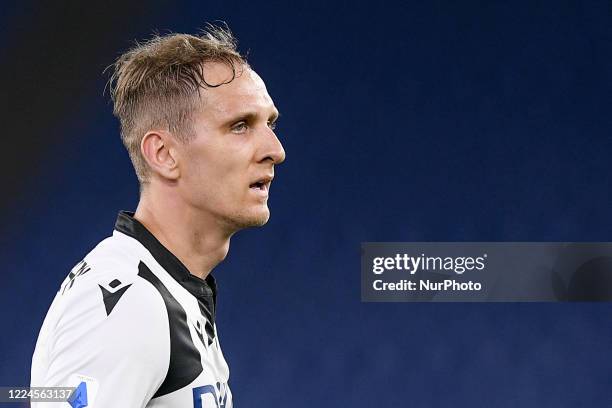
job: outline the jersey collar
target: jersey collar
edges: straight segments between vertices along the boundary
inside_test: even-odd
[[[204,303],[213,313],[213,322],[217,293],[217,287],[215,279],[210,272],[204,280],[190,273],[183,263],[157,240],[153,234],[146,229],[146,227],[134,218],[134,212],[120,211],[115,224],[115,229],[139,241],[152,255],[159,264],[178,282],[188,291]]]

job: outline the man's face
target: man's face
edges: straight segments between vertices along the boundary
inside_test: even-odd
[[[178,182],[182,195],[193,209],[205,217],[209,216],[223,227],[231,231],[252,226],[261,226],[268,221],[270,214],[267,204],[271,180],[274,175],[274,165],[282,162],[285,157],[284,149],[274,133],[275,123],[278,113],[262,79],[249,67],[237,67],[235,79],[228,83],[202,91],[203,105],[194,116],[194,139],[177,147],[180,153],[180,178]],[[204,66],[206,83],[216,84],[228,81],[232,77],[231,68],[222,63],[209,63]]]

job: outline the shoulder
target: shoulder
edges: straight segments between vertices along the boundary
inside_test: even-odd
[[[103,240],[72,268],[62,283],[57,294],[67,303],[74,302],[84,298],[90,299],[90,296],[83,296],[83,292],[89,292],[96,289],[113,293],[125,287],[139,282],[138,273],[138,266],[141,260],[139,245],[132,240],[120,234],[116,234]]]
[[[137,251],[111,237],[103,241],[72,269],[62,284],[50,308],[40,333],[34,358],[46,366],[44,376],[46,384],[63,384],[78,366],[86,368],[85,376],[92,372],[101,377],[106,372],[123,367],[120,371],[121,375],[133,369],[144,369],[153,371],[156,381],[163,376],[168,367],[170,350],[168,313],[162,295],[148,282],[137,274],[140,261]]]
[[[53,305],[55,343],[55,349],[61,348],[61,339],[84,338],[96,332],[98,337],[92,336],[92,341],[96,342],[104,336],[120,335],[125,338],[138,339],[146,336],[155,335],[168,330],[168,317],[164,301],[158,290],[139,275],[139,266],[141,262],[138,249],[129,240],[119,236],[112,236],[102,241],[72,269],[60,287]],[[130,342],[123,342],[127,347]]]

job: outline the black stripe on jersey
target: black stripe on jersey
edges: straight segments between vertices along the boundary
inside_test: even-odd
[[[161,281],[150,270],[142,261],[138,266],[139,271],[138,275],[152,284],[160,293],[165,303],[168,314],[170,337],[170,361],[168,371],[166,377],[160,387],[153,396],[153,398],[165,395],[184,387],[192,382],[203,370],[200,358],[200,354],[193,342],[188,325],[187,320],[186,312]]]
[[[213,306],[213,311],[209,310],[206,303],[198,299],[198,303],[201,314],[206,318],[205,327],[205,333],[206,331],[208,342],[207,340],[208,346],[212,344],[214,340],[214,329],[211,323],[214,321],[214,308],[213,304],[209,303],[208,305]]]
[[[134,213],[131,212],[121,211],[117,218],[115,229],[139,241],[152,255],[159,264],[181,285],[194,296],[198,299],[201,312],[208,322],[205,327],[208,338],[208,344],[212,343],[214,339],[214,334],[213,325],[215,321],[217,294],[217,287],[215,279],[211,273],[203,280],[189,272],[185,265],[156,239],[154,235],[143,225],[133,217]]]

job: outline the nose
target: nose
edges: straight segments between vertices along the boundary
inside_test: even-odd
[[[268,128],[264,136],[264,143],[263,143],[260,157],[260,161],[270,161],[274,164],[279,164],[284,161],[286,156],[285,151],[280,141],[276,135],[272,130]]]

